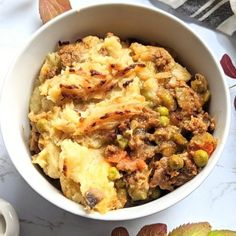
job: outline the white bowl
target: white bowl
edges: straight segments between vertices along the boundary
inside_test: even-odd
[[[33,36],[17,58],[6,80],[2,95],[1,110],[1,124],[2,132],[5,144],[11,158],[18,171],[33,189],[46,199],[57,206],[75,214],[86,217],[103,220],[124,220],[136,218],[152,214],[158,212],[171,206],[184,198],[194,190],[205,180],[216,164],[220,156],[228,134],[230,121],[230,106],[229,93],[221,70],[219,64],[214,58],[212,54],[207,47],[196,34],[191,31],[182,21],[160,10],[139,5],[123,4],[104,4],[80,9],[79,11],[73,10],[56,18],[40,28]],[[214,135],[218,140],[218,145],[209,161],[208,165],[193,179],[176,190],[154,201],[139,206],[111,211],[106,214],[102,215],[98,213],[86,213],[80,205],[64,197],[61,192],[52,185],[46,179],[31,162],[31,156],[28,148],[29,124],[27,116],[28,112],[29,99],[31,95],[33,84],[46,55],[50,52],[54,50],[59,40],[74,40],[89,35],[96,35],[103,36],[108,32],[112,32],[123,38],[136,38],[150,42],[157,42],[162,45],[174,48],[180,57],[183,64],[189,68],[194,72],[199,72],[203,74],[207,77],[212,95],[210,106],[210,112],[212,116],[216,118],[216,128]]]

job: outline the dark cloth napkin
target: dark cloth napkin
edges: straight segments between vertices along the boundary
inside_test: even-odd
[[[178,14],[191,17],[202,23],[202,24],[207,26],[218,30],[229,35],[236,34],[236,0],[153,0],[151,1],[155,6],[155,3],[160,2],[164,3],[168,5]]]

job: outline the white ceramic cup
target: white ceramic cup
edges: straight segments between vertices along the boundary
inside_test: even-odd
[[[19,234],[19,221],[16,212],[10,203],[7,202],[2,199],[0,199],[0,236],[18,236]]]

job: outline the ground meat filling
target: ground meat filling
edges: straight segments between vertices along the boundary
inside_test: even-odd
[[[151,199],[149,192],[156,188],[167,191],[172,191],[190,180],[199,173],[201,169],[196,164],[193,159],[193,151],[200,149],[204,149],[211,155],[211,150],[215,148],[216,143],[211,134],[206,131],[210,130],[214,130],[215,124],[214,119],[211,118],[207,112],[195,113],[190,116],[188,112],[179,110],[178,112],[172,112],[170,115],[173,124],[164,127],[160,125],[159,114],[154,112],[150,113],[147,112],[128,121],[122,122],[118,127],[116,133],[116,137],[120,135],[126,140],[126,146],[121,148],[114,135],[113,144],[106,147],[104,152],[106,160],[113,164],[116,168],[124,173],[123,179],[127,184],[128,193],[133,201]],[[183,160],[183,166],[179,169],[173,169],[169,163],[171,158],[176,155]],[[146,178],[142,177],[146,173]],[[135,193],[134,189],[138,190]],[[148,183],[149,188],[146,187]]]
[[[184,161],[184,167],[180,170],[179,171],[175,170],[175,171],[171,170],[171,169],[168,164],[168,157],[164,157],[159,160],[159,161],[155,162],[154,173],[150,180],[150,187],[153,188],[159,186],[161,189],[166,190],[172,191],[173,190],[177,187],[182,185],[197,175],[198,171],[197,167],[191,159],[187,152],[180,155],[183,159]]]

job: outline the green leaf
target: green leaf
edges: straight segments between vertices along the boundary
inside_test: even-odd
[[[138,232],[137,236],[166,236],[167,234],[167,225],[159,223],[157,224],[145,225],[145,226],[141,228],[142,229]]]
[[[186,224],[179,227],[175,229],[167,235],[170,236],[208,236],[211,230],[211,228],[210,224],[206,222],[201,222],[203,223],[198,223]]]
[[[236,231],[222,230],[215,230],[211,232],[207,235],[210,236],[236,236]]]

